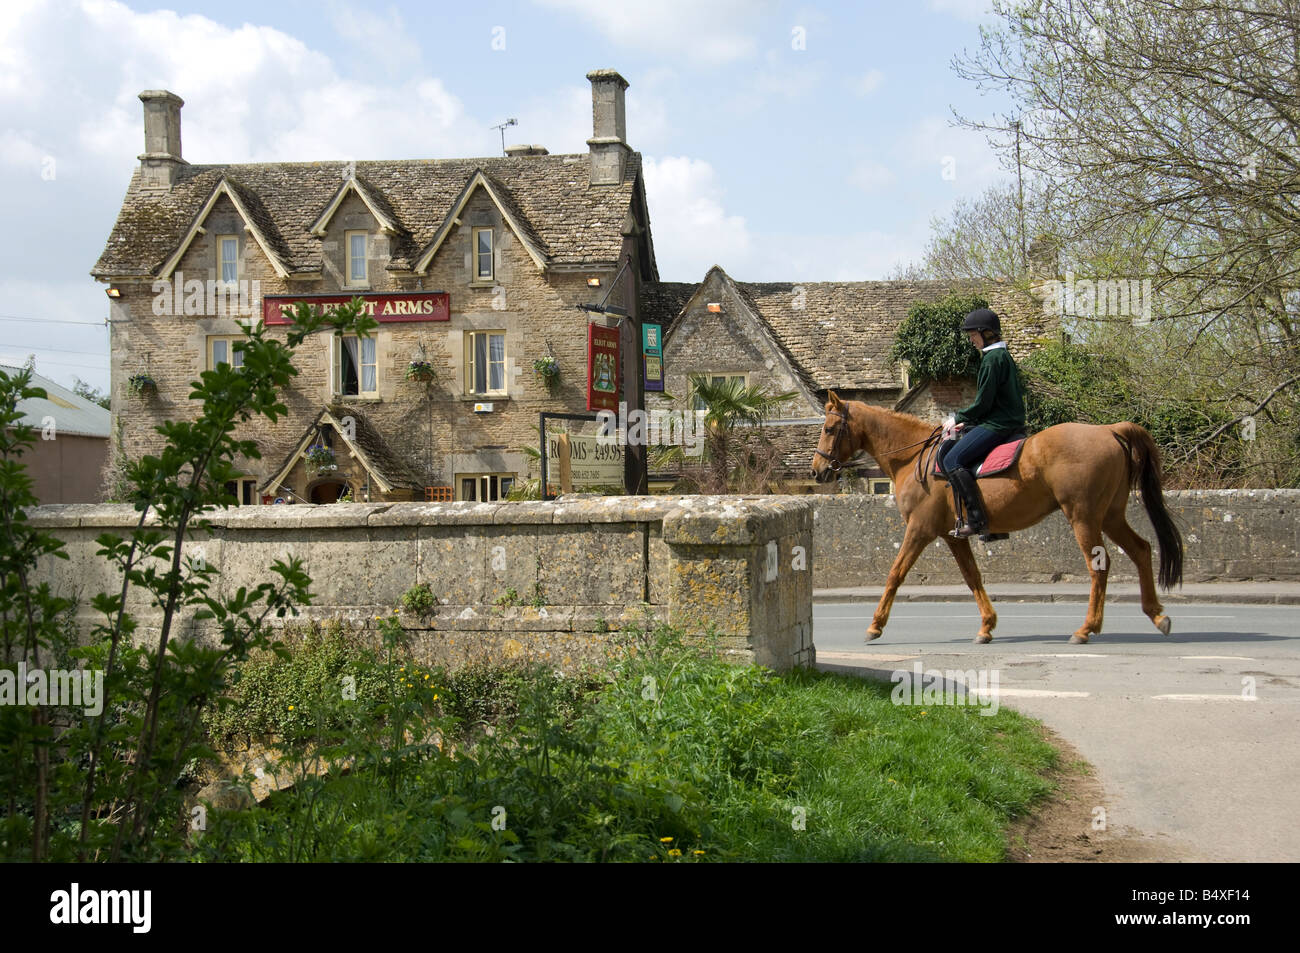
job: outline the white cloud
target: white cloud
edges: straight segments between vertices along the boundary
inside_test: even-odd
[[[920,119],[901,137],[902,158],[913,163],[927,175],[932,169],[934,186],[966,195],[978,194],[994,181],[1006,175],[983,133],[952,125],[943,118],[931,116]],[[946,164],[953,169],[953,178],[942,178]]]
[[[686,157],[645,158],[646,185],[660,276],[667,281],[699,281],[711,265],[718,264],[737,280],[756,281],[874,280],[883,278],[893,266],[919,258],[927,233],[927,221],[919,217],[904,234],[873,230],[836,233],[818,232],[815,237],[793,231],[755,232],[744,216],[729,213],[724,204],[724,191],[710,162]]]
[[[742,25],[751,23],[774,5],[766,0],[658,0],[650,3],[612,2],[608,0],[534,0],[542,6],[571,13],[597,29],[615,44],[675,59],[689,58],[714,63],[725,63],[751,56],[757,48],[757,39]]]
[[[698,280],[713,263],[729,268],[727,262],[747,260],[751,252],[752,241],[744,217],[726,214],[722,202],[723,192],[713,168],[707,161],[685,157],[644,158],[643,168],[660,273],[666,280]]]
[[[866,73],[856,78],[852,84],[853,91],[859,96],[867,96],[880,87],[885,75],[878,69],[873,68]]]

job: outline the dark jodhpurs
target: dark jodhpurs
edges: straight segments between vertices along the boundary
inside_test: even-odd
[[[994,447],[1021,436],[1018,432],[1003,433],[992,430],[981,425],[964,430],[960,439],[945,441],[940,447],[938,453],[940,467],[946,474],[957,468],[968,468],[973,474],[976,467]]]

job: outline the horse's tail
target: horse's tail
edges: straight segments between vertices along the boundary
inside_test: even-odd
[[[1156,534],[1160,552],[1160,559],[1158,579],[1161,587],[1167,590],[1182,583],[1184,551],[1182,537],[1164,503],[1159,449],[1147,430],[1131,421],[1112,425],[1112,432],[1127,454],[1129,466],[1129,485],[1140,489],[1142,501]]]

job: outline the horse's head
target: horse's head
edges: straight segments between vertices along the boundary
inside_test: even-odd
[[[817,447],[814,453],[811,465],[812,476],[819,483],[831,482],[836,479],[839,471],[853,454],[852,437],[849,427],[849,411],[847,406],[832,390],[825,406],[826,416]]]

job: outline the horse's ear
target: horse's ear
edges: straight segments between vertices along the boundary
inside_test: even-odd
[[[829,402],[833,408],[838,408],[842,406],[842,401],[835,392],[832,390],[828,392],[829,398]]]

